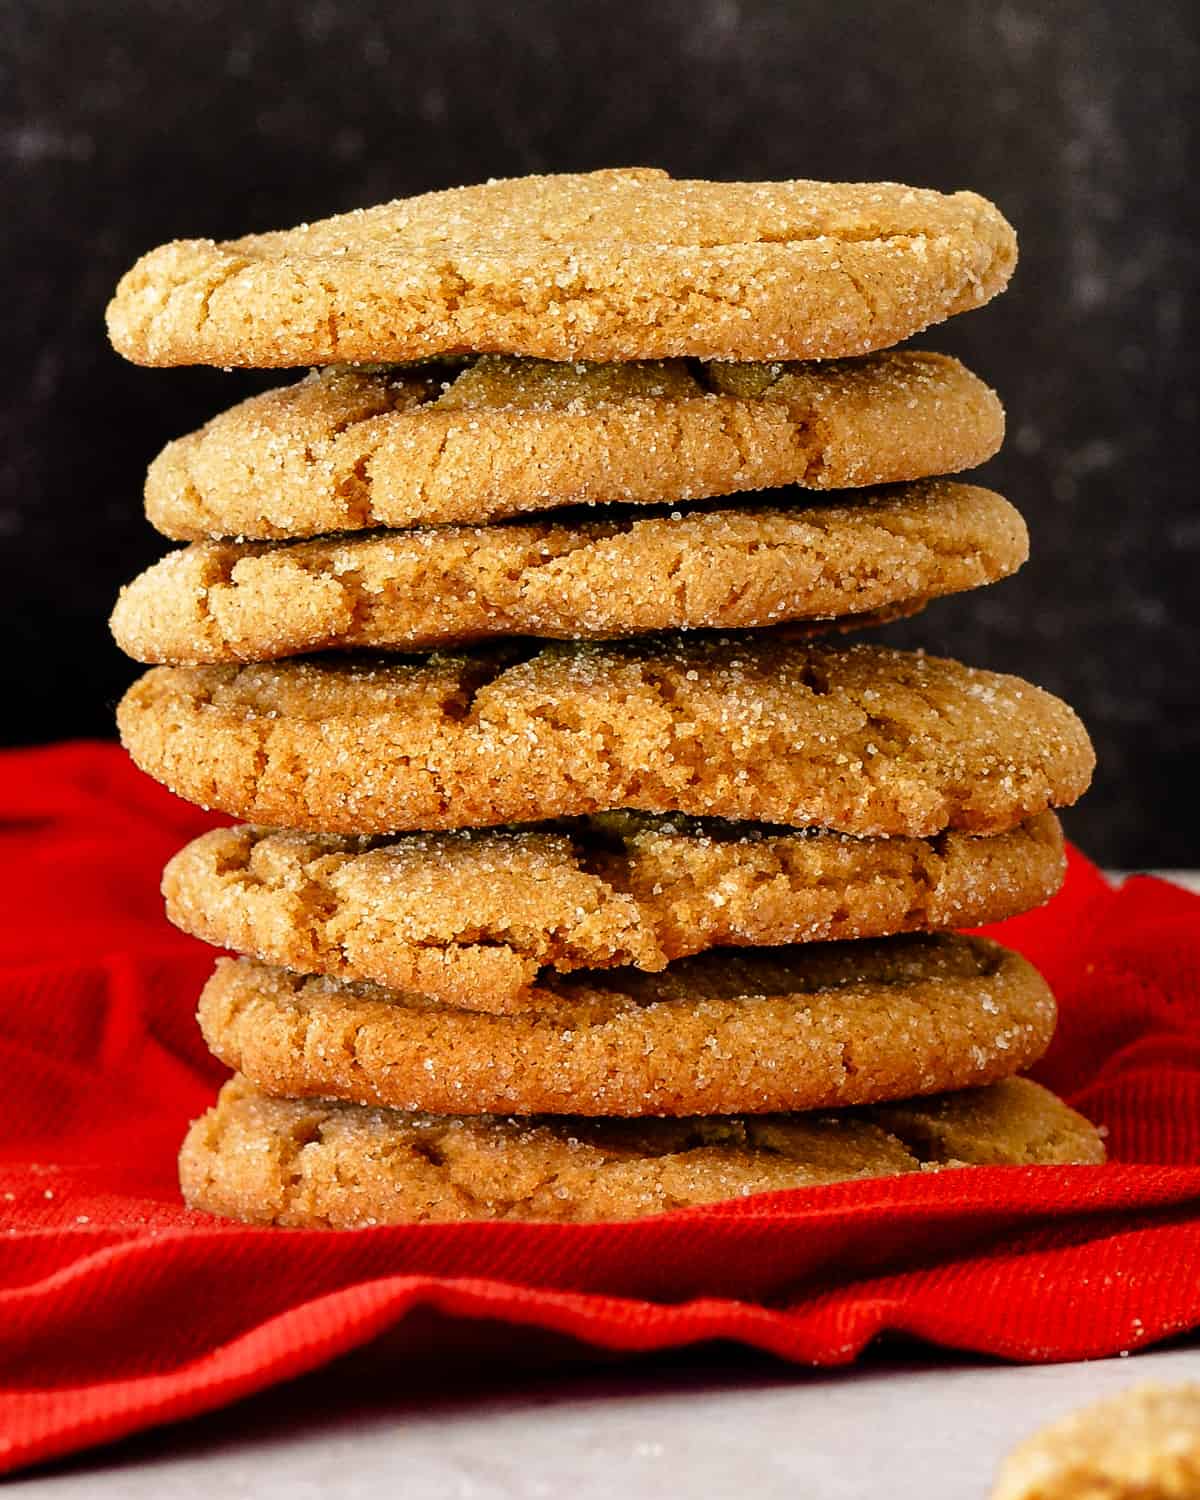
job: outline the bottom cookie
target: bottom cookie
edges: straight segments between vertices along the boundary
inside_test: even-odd
[[[597,1220],[630,1218],[762,1192],[923,1170],[972,1165],[1101,1163],[1105,1152],[1095,1128],[1046,1089],[1018,1078],[942,1097],[830,1114],[628,1120],[555,1117],[437,1116],[323,1101],[267,1098],[239,1076],[226,1083],[214,1108],[192,1125],[181,1151],[180,1174],[184,1196],[191,1207],[246,1222],[302,1227],[352,1228],[387,1223],[489,1219]]]

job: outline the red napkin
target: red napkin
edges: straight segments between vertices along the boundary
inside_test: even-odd
[[[1134,1350],[1200,1324],[1200,900],[1162,881],[1138,877],[1116,891],[1076,852],[1064,892],[1047,908],[1004,925],[1002,938],[1038,963],[1061,999],[1061,1031],[1037,1076],[1106,1128],[1113,1163],[1103,1168],[993,1168],[830,1186],[760,1197],[628,1224],[585,1226],[482,1224],[381,1228],[345,1233],[251,1229],[186,1212],[176,1195],[175,1154],[186,1123],[210,1102],[221,1076],[193,1025],[194,1000],[212,964],[212,951],[172,930],[161,915],[158,872],[173,850],[214,821],[141,777],[112,745],[71,745],[0,755],[0,1052],[8,1093],[0,1124],[0,1463],[3,1471],[226,1404],[394,1330],[391,1350],[416,1337],[418,1305],[464,1321],[461,1351],[508,1323],[517,1343],[534,1327],[609,1350],[649,1350],[714,1338],[734,1339],[800,1362],[846,1364],[884,1330],[1017,1360],[1052,1361]]]

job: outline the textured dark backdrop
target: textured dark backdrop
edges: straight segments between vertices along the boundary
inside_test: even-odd
[[[1007,296],[926,336],[928,345],[959,354],[1000,389],[1010,414],[1008,446],[983,475],[1024,510],[1033,536],[1033,560],[1015,581],[938,605],[895,634],[983,665],[1019,671],[1069,698],[1085,716],[1102,756],[1096,784],[1068,827],[1098,858],[1115,864],[1200,863],[1192,779],[1197,768],[1200,520],[1193,494],[1197,408],[1196,247],[1189,192],[1196,154],[1198,10],[1186,0],[1133,7],[1123,0],[769,3],[765,0],[497,4],[474,0],[388,4],[114,0],[0,0],[0,134],[5,188],[2,280],[6,338],[0,468],[7,738],[19,741],[111,732],[111,705],[135,670],[111,647],[104,620],[118,585],[163,550],[138,509],[141,473],[158,446],[264,382],[255,375],[135,370],[107,350],[100,318],[113,282],[138,253],[165,238],[275,227],[403,194],[494,175],[644,162],[702,176],[888,178],[948,189],[969,185],[995,198],[1021,231],[1022,264]]]

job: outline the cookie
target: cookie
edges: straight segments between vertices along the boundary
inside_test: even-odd
[[[181,1152],[180,1173],[185,1199],[194,1208],[251,1223],[340,1228],[429,1220],[528,1219],[578,1221],[632,1218],[764,1192],[967,1165],[1100,1163],[1105,1155],[1095,1128],[1048,1091],[1023,1078],[914,1103],[831,1114],[637,1120],[436,1116],[322,1101],[270,1099],[239,1077],[226,1083],[214,1108],[193,1124]]]
[[[869,622],[889,611],[913,612],[923,600],[983,585],[1017,570],[1028,554],[1027,531],[1016,509],[990,491],[942,480],[857,495],[852,503],[682,510],[652,515],[626,510],[593,519],[389,532],[284,545],[224,542],[200,543],[168,555],[123,590],[112,618],[113,635],[128,654],[145,662],[265,661],[316,650],[355,647],[407,650],[460,645],[499,635],[600,638],[675,629],[763,627],[783,622]]]
[[[181,928],[214,944],[296,970],[414,991],[468,1008],[496,1012],[554,1006],[556,995],[539,984],[540,972],[631,966],[657,972],[673,960],[717,946],[774,945],[984,925],[1039,905],[1058,890],[1064,870],[1062,833],[1054,814],[1044,813],[1008,832],[984,838],[948,832],[933,839],[855,839],[838,834],[655,817],[626,813],[535,829],[408,835],[392,842],[241,827],[215,829],[187,845],[167,866],[162,880],[168,915]]]
[[[993,1500],[1193,1500],[1200,1495],[1200,1382],[1168,1387],[1149,1383],[1120,1392],[1048,1426],[1021,1445],[1007,1458],[992,1492]],[[234,1086],[235,1109],[245,1111],[251,1095]],[[272,1201],[283,1207],[284,1196],[277,1191]]]
[[[145,493],[147,515],[160,532],[177,539],[285,539],[386,526],[473,523],[569,504],[674,502],[794,484],[820,490],[866,486],[957,472],[990,458],[1003,440],[1004,413],[993,391],[955,360],[928,352],[898,351],[833,363],[701,365],[675,361],[615,365],[561,364],[488,355],[462,362],[370,371],[336,367],[242,402],[164,449],[148,470]]]
[[[426,194],[288,229],[221,242],[178,240],[149,252],[123,277],[107,312],[108,332],[118,352],[148,365],[280,366],[417,359],[445,353],[496,352],[563,360],[623,360],[687,356],[723,360],[811,359],[862,353],[896,344],[933,323],[986,302],[1005,287],[1016,262],[1015,233],[993,204],[971,192],[945,194],[893,184],[728,183],[676,180],[654,169],[619,169],[586,174],[525,177]]]
[[[1018,679],[932,657],[874,647],[814,648],[758,631],[743,637],[669,637],[606,645],[509,643],[425,658],[318,658],[246,667],[153,668],[131,687],[117,711],[122,738],[137,764],[183,796],[254,823],[358,834],[518,823],[624,808],[829,827],[856,835],[929,837],[950,827],[979,834],[1001,832],[1050,806],[1073,802],[1088,784],[1094,759],[1085,730],[1066,704]]]
[[[762,1112],[870,1103],[993,1082],[1030,1066],[1045,1050],[1054,1029],[1055,1003],[1039,974],[1022,958],[982,939],[940,935],[762,949],[722,950],[680,960],[658,975],[630,969],[543,976],[546,1004],[504,1016],[452,1006],[408,992],[297,974],[250,960],[221,960],[200,998],[199,1019],[206,1042],[217,1057],[271,1095],[332,1097],[440,1113],[633,1115]]]

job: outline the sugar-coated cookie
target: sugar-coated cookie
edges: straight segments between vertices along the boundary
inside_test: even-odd
[[[122,591],[111,622],[120,647],[140,661],[192,664],[267,661],[312,651],[351,648],[414,650],[461,645],[503,635],[601,639],[678,629],[733,629],[795,623],[815,634],[915,612],[926,600],[990,583],[1017,570],[1028,553],[1027,531],[1017,511],[992,491],[946,481],[928,481],[855,496],[846,503],[695,508],[656,515],[626,509],[608,516],[375,533],[288,544],[208,542],[170,553]]]
[[[1023,1078],[911,1103],[831,1114],[636,1120],[553,1118],[442,1117],[321,1101],[270,1099],[237,1077],[226,1084],[215,1107],[191,1126],[179,1165],[185,1198],[194,1208],[253,1223],[343,1228],[429,1220],[512,1219],[585,1220],[626,1219],[758,1193],[854,1179],[973,1165],[1100,1163],[1104,1149],[1095,1128],[1048,1091]],[[1003,1492],[1029,1500],[1035,1492]]]
[[[219,243],[201,239],[175,241],[147,253],[120,281],[106,318],[117,351],[145,365],[279,366],[415,359],[443,353],[498,352],[562,360],[622,360],[686,356],[726,360],[824,359],[888,347],[956,313],[982,305],[1005,287],[1016,262],[1015,232],[993,205],[972,192],[942,193],[895,184],[834,184],[809,181],[730,183],[676,180],[655,169],[618,170],[507,179],[404,199],[285,230]]]
[[[495,356],[375,370],[336,367],[315,371],[295,384],[250,397],[165,448],[151,464],[144,489],[148,518],[164,534],[183,541],[211,538],[288,539],[382,527],[481,522],[578,503],[670,503],[795,484],[820,491],[896,482],[958,472],[990,458],[1002,441],[1005,416],[995,393],[953,358],[902,349],[844,361],[763,365],[668,361],[615,364],[555,363]]]
[[[546,976],[541,1007],[501,1015],[452,1006],[398,990],[301,975],[251,960],[220,959],[198,1005],[201,1029],[213,1054],[269,1094],[330,1097],[440,1113],[633,1115],[764,1112],[872,1103],[992,1082],[1028,1067],[1042,1055],[1054,1030],[1055,1003],[1042,978],[1023,958],[983,939],[938,935],[764,949],[719,950],[680,960],[657,975],[629,969]]]
[[[857,839],[835,833],[623,813],[532,829],[482,830],[363,839],[242,827],[214,829],[188,845],[168,863],[162,882],[169,917],[183,929],[221,947],[300,971],[414,991],[469,1008],[500,1012],[554,1005],[556,996],[539,982],[540,972],[629,966],[658,972],[672,960],[717,946],[761,946],[978,926],[1019,913],[1047,900],[1060,886],[1064,864],[1061,827],[1052,813],[1042,813],[1008,832],[984,838],[950,832],[931,839]]]
[[[1088,786],[1094,758],[1086,732],[1065,703],[1019,679],[916,653],[864,646],[841,649],[803,645],[761,631],[738,637],[663,637],[618,644],[496,644],[467,653],[416,658],[304,658],[264,666],[155,667],[132,686],[117,710],[122,739],[138,764],[183,796],[252,822],[356,834],[520,823],[624,808],[827,827],[858,835],[927,837],[951,828],[977,833],[1001,832],[1050,806],[1069,804]]]
[[[1016,1449],[1005,1462],[992,1493],[993,1500],[1193,1500],[1200,1495],[1200,1382],[1172,1386],[1147,1383],[1113,1395],[1042,1429]]]

